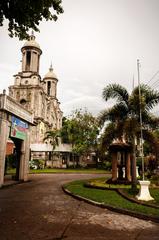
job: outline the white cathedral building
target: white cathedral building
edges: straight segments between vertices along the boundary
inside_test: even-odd
[[[60,108],[60,104],[57,98],[57,87],[58,79],[53,70],[51,65],[48,72],[42,79],[39,74],[40,58],[42,51],[39,45],[35,40],[35,36],[32,34],[29,40],[25,42],[24,46],[21,48],[22,56],[22,67],[21,72],[18,72],[15,76],[14,85],[9,87],[9,96],[11,97],[21,104],[28,110],[33,113],[34,122],[34,126],[32,126],[30,131],[31,137],[31,144],[30,144],[32,155],[35,158],[43,155],[47,153],[52,151],[52,146],[48,143],[44,143],[45,132],[55,129],[60,129],[62,126],[62,118],[63,114]],[[60,149],[63,151],[69,151],[71,150],[65,149]],[[60,148],[63,148],[62,144]]]

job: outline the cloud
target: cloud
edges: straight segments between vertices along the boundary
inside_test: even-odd
[[[159,1],[155,0],[133,1],[129,0],[125,1],[121,0],[101,0],[99,5],[99,0],[75,1],[73,0],[63,1],[64,10],[64,14],[61,15],[56,23],[52,22],[42,22],[40,25],[40,33],[36,33],[36,40],[40,45],[43,52],[40,61],[40,73],[42,77],[47,73],[52,59],[54,71],[59,79],[57,87],[58,92],[57,97],[61,103],[62,109],[65,115],[69,114],[73,109],[85,107],[94,114],[98,114],[99,111],[111,104],[111,102],[105,103],[102,99],[102,90],[107,84],[114,83],[118,83],[126,87],[130,91],[132,90],[133,78],[133,74],[135,77],[135,86],[137,83],[137,72],[136,61],[138,57],[141,61],[141,82],[147,82],[159,68],[159,34],[158,29],[159,15],[158,13]],[[20,62],[21,58],[20,48],[25,44],[21,42],[16,38],[8,38],[7,27],[5,24],[0,30],[0,38],[1,42],[0,49],[0,77],[1,81],[0,88],[1,92],[5,88],[14,83],[13,75],[21,70]]]
[[[70,108],[73,111],[77,109],[85,109],[89,112],[90,112],[95,115],[98,115],[100,111],[104,109],[106,104],[99,98],[95,96],[91,96],[83,95],[84,96],[77,97],[77,96],[71,100],[61,104],[61,107],[64,112],[66,116],[70,114]]]

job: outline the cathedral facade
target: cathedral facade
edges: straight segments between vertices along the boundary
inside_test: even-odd
[[[60,129],[62,126],[62,112],[60,108],[60,104],[57,98],[57,87],[58,79],[53,70],[52,65],[51,65],[47,74],[42,79],[40,75],[39,76],[40,59],[42,51],[39,45],[35,40],[35,36],[32,34],[29,40],[25,42],[24,46],[21,48],[22,56],[22,67],[21,72],[18,72],[15,76],[14,85],[9,87],[9,96],[14,99],[22,105],[33,114],[34,124],[31,128],[30,135],[31,133],[31,150],[34,152],[44,152],[51,151],[51,147],[48,143],[44,143],[44,138],[47,131]]]

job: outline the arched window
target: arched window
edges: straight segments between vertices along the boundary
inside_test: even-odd
[[[32,52],[28,51],[26,53],[26,71],[29,71],[30,69],[31,57],[31,53]]]
[[[21,105],[26,106],[27,101],[25,99],[21,99],[20,102]]]
[[[51,81],[48,81],[47,84],[47,94],[50,95],[51,93]]]

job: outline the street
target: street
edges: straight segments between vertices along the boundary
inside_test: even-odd
[[[67,182],[77,179],[83,179],[97,177],[100,175],[90,174],[39,174],[35,175],[30,175],[29,177],[31,181],[6,188],[0,190],[0,240],[55,240],[59,239],[76,240],[151,240],[159,240],[159,224],[120,214],[88,204],[82,201],[79,201],[65,194],[60,186]]]

